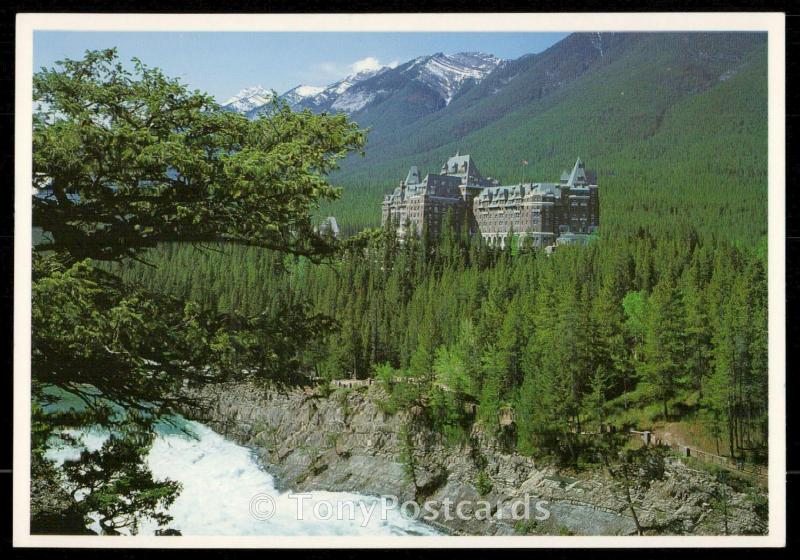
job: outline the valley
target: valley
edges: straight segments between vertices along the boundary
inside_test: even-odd
[[[32,456],[36,476],[34,525],[45,533],[54,520],[52,500],[64,499],[69,528],[112,535],[136,531],[138,519],[149,519],[146,531],[249,534],[423,534],[427,528],[400,519],[367,527],[296,524],[285,518],[272,528],[252,523],[228,477],[253,493],[260,484],[283,496],[287,490],[346,493],[363,504],[386,492],[414,501],[489,498],[496,512],[514,508],[527,492],[552,504],[552,519],[543,523],[456,523],[434,527],[435,532],[482,535],[714,535],[766,533],[769,503],[762,476],[770,465],[769,400],[767,66],[765,33],[573,33],[545,50],[510,59],[463,49],[359,68],[337,81],[307,81],[282,93],[269,89],[269,76],[253,76],[253,84],[222,103],[142,65],[126,71],[113,48],[35,74],[35,98],[56,108],[34,114],[34,245],[32,296]],[[111,436],[100,442],[87,438],[70,458],[48,456],[52,440],[98,429]],[[176,415],[188,418],[201,437],[188,441],[159,423]],[[237,509],[203,500],[208,485],[239,500]],[[388,218],[392,214],[414,218],[420,230],[408,235]],[[82,404],[67,410],[52,410],[54,389]],[[549,244],[519,242],[536,225]],[[563,234],[583,235],[581,244],[548,245]],[[527,197],[529,216],[511,201]],[[192,508],[215,510],[213,523]],[[486,236],[468,228],[470,215]]]

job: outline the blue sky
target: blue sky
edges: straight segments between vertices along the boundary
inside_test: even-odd
[[[400,33],[222,32],[75,32],[41,31],[34,34],[34,69],[49,67],[62,58],[80,58],[85,50],[117,47],[123,60],[138,57],[148,65],[161,67],[167,75],[178,77],[190,86],[212,94],[221,102],[249,85],[261,85],[281,93],[299,84],[322,86],[335,81],[358,69],[397,62],[401,63],[418,56],[440,52],[482,51],[504,58],[516,58],[524,54],[540,52],[565,37],[567,33],[441,32]]]

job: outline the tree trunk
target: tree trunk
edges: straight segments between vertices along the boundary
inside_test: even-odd
[[[727,423],[728,425],[728,431],[729,449],[730,455],[733,459],[735,456],[735,450],[733,428],[733,424],[734,420],[731,413],[729,407],[729,418]]]
[[[627,378],[627,374],[623,374],[623,388],[624,404],[624,408],[627,412],[628,408],[628,399]],[[634,352],[634,360],[635,358],[635,350]]]
[[[643,535],[643,530],[641,526],[633,504],[632,498],[630,492],[630,488],[628,479],[626,474],[624,480],[625,487],[626,499],[628,506],[633,518],[637,531],[637,535]]]
[[[722,485],[723,497],[723,505],[724,533],[726,536],[729,535],[728,518],[728,506],[727,495],[724,480]]]

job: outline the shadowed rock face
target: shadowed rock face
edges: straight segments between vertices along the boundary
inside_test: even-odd
[[[405,413],[387,414],[375,403],[384,396],[379,385],[353,390],[336,390],[327,398],[308,390],[277,391],[260,389],[248,384],[230,384],[204,389],[205,405],[185,413],[236,441],[254,448],[265,468],[276,476],[283,489],[346,491],[368,494],[397,496],[398,500],[436,501],[441,528],[456,534],[490,535],[519,533],[520,527],[511,514],[520,511],[527,495],[529,503],[543,500],[542,506],[550,512],[549,519],[526,525],[524,531],[534,534],[618,535],[635,534],[635,526],[621,492],[601,471],[561,472],[551,465],[538,465],[530,458],[505,451],[500,443],[474,429],[470,444],[455,446],[447,444],[442,437],[421,426]],[[724,534],[724,521],[719,507],[713,507],[709,493],[718,485],[711,475],[674,462],[668,465],[667,477],[633,493],[640,522],[654,534]],[[748,496],[727,487],[729,534],[765,533],[766,525]],[[447,499],[452,504],[488,500],[497,519],[445,520],[442,505]],[[402,459],[404,446],[400,436],[404,425],[411,426],[414,471],[413,482]],[[489,480],[478,483],[481,470]]]

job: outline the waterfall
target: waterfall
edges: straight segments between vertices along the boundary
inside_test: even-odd
[[[168,478],[182,483],[182,491],[167,511],[174,519],[168,526],[186,535],[281,535],[436,535],[435,531],[426,525],[404,516],[397,507],[393,507],[381,498],[346,492],[313,491],[293,494],[291,490],[280,491],[276,488],[275,479],[259,465],[254,452],[225,438],[202,423],[180,419],[181,429],[165,424],[158,427],[157,436],[147,457],[148,464],[156,480]],[[58,463],[78,456],[79,450],[54,443],[47,455]],[[85,430],[80,434],[87,449],[98,449],[108,435],[98,430]],[[143,519],[139,531],[139,535],[152,535],[158,527],[150,519]],[[98,530],[96,521],[90,528]]]

